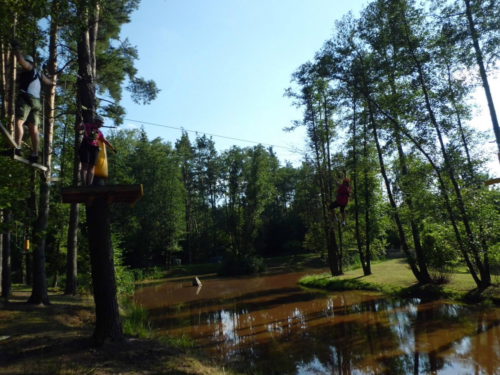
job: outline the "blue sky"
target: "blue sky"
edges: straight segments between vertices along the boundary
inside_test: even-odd
[[[135,105],[125,94],[123,103],[127,111],[125,126],[141,126],[133,120],[142,121],[150,138],[160,137],[166,141],[175,142],[181,135],[181,131],[147,124],[153,123],[206,133],[276,145],[275,149],[281,161],[289,160],[297,164],[302,155],[289,149],[304,149],[304,133],[302,128],[288,134],[282,130],[301,117],[300,111],[292,107],[290,99],[283,96],[285,89],[290,86],[291,74],[302,64],[310,60],[332,34],[335,21],[351,10],[356,17],[368,2],[363,0],[188,0],[142,0],[139,9],[132,14],[131,22],[123,27],[122,38],[127,37],[132,44],[137,46],[140,58],[136,64],[140,76],[155,80],[161,91],[157,99],[148,106]],[[242,147],[255,145],[247,142],[226,139],[213,136],[216,146],[221,151],[235,144]],[[488,131],[488,117],[483,115],[476,120]],[[189,133],[192,140],[197,134]],[[500,95],[496,84],[496,96]],[[479,95],[484,103],[484,95]]]
[[[284,147],[274,148],[281,160],[300,160],[302,155],[289,151],[286,147],[304,149],[304,134],[301,129],[287,134],[282,129],[301,117],[300,112],[291,106],[291,100],[283,96],[285,89],[290,86],[291,74],[302,64],[311,59],[333,32],[334,22],[349,11],[358,12],[366,1],[307,0],[143,0],[139,8],[132,16],[132,21],[123,28],[122,36],[138,47],[140,59],[137,63],[140,75],[155,80],[161,91],[157,100],[147,106],[139,106],[126,99],[123,103],[127,111],[127,119],[156,123],[235,138],[252,140]],[[180,137],[180,131],[144,124],[148,135],[173,142]],[[224,150],[235,144],[244,147],[254,144],[213,137],[218,150]],[[192,140],[197,135],[190,133]]]

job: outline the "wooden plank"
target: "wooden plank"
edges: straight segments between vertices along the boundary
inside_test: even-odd
[[[500,178],[496,178],[492,179],[485,181],[485,185],[487,186],[495,184],[500,183]]]
[[[41,164],[37,163],[32,163],[28,160],[20,156],[15,154],[13,149],[9,150],[4,150],[0,152],[1,155],[7,156],[14,160],[25,164],[41,170],[42,171],[47,171],[48,169],[47,167]]]
[[[128,203],[133,204],[143,196],[143,184],[135,184],[133,185],[120,185],[98,186],[87,186],[64,188],[62,192],[63,203],[90,203],[97,199],[105,199],[109,203]]]
[[[33,163],[28,160],[24,158],[14,154],[12,158],[15,160],[39,169],[45,172],[46,171],[49,169],[45,166],[41,164],[37,163]]]
[[[18,146],[12,137],[10,133],[3,125],[0,120],[0,129],[1,131],[10,143],[13,146],[11,147],[17,148]]]

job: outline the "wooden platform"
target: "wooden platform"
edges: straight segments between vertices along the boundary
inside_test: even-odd
[[[90,203],[97,199],[101,199],[103,198],[109,203],[126,203],[133,204],[143,196],[143,184],[135,184],[133,185],[120,185],[98,186],[87,186],[64,188],[62,191],[63,203]]]
[[[487,186],[495,184],[500,183],[500,178],[495,178],[493,179],[487,180],[484,184]]]

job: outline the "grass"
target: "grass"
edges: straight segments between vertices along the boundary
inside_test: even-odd
[[[476,284],[472,278],[468,273],[458,272],[447,274],[449,282],[443,285],[437,285],[419,286],[416,281],[414,276],[405,260],[401,259],[392,259],[386,261],[372,264],[372,274],[368,276],[364,276],[361,268],[354,269],[346,271],[343,275],[334,277],[329,274],[324,274],[305,276],[299,281],[301,285],[312,288],[332,290],[376,290],[387,294],[403,296],[416,295],[422,295],[430,297],[441,297],[450,298],[456,300],[466,300],[475,295],[476,289]],[[500,300],[500,289],[498,285],[495,285],[482,292],[480,299],[487,299],[492,301],[497,304]]]

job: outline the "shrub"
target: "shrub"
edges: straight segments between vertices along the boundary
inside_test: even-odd
[[[254,274],[262,272],[265,270],[265,266],[263,258],[255,255],[237,255],[231,254],[226,257],[223,262],[220,269],[220,274],[225,276],[234,275],[243,275]]]

